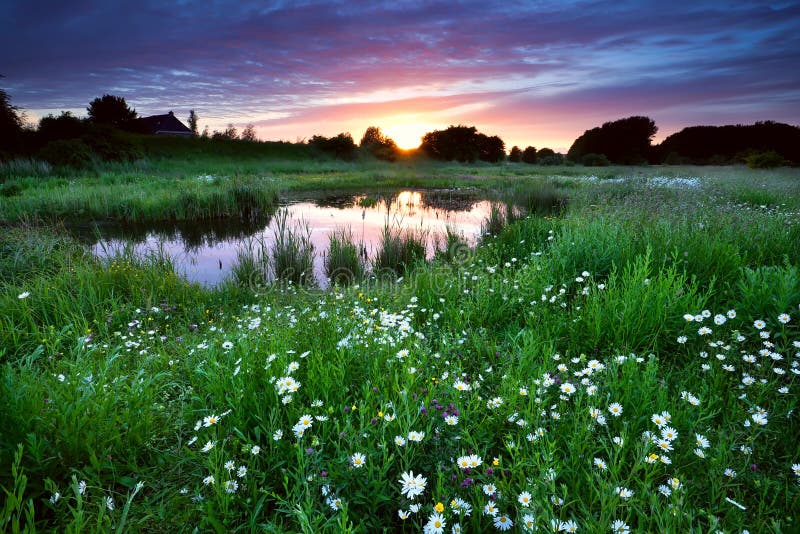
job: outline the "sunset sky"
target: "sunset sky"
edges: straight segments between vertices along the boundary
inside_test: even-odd
[[[172,111],[184,121],[192,108],[200,115],[200,128],[221,129],[230,121],[240,128],[252,122],[261,140],[293,140],[350,131],[357,143],[368,125],[377,125],[403,147],[417,146],[423,133],[453,124],[476,125],[481,132],[502,137],[507,145],[547,147],[565,151],[584,130],[629,115],[648,115],[660,126],[657,141],[687,125],[746,123],[771,119],[800,126],[800,2],[796,1],[509,1],[378,1],[92,0],[0,1],[0,85],[31,120],[67,109],[83,117],[91,99],[106,93],[122,96],[141,116]]]

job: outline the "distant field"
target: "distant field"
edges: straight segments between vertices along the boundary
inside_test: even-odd
[[[796,532],[800,494],[800,169],[757,171],[739,167],[540,167],[521,164],[463,165],[414,161],[349,163],[285,155],[285,159],[245,158],[241,161],[197,154],[182,162],[167,158],[110,166],[98,174],[53,177],[20,171],[0,184],[0,420],[0,486],[5,488],[0,527],[61,531],[203,531],[336,532],[491,530],[607,532],[619,520],[638,532]],[[414,242],[386,239],[382,263],[365,263],[342,236],[336,259],[354,275],[328,290],[305,287],[289,276],[267,283],[252,273],[304,261],[301,239],[289,235],[281,252],[260,258],[240,256],[239,275],[217,289],[200,288],[175,275],[171,257],[157,253],[143,259],[124,252],[105,261],[94,257],[64,231],[57,221],[226,219],[273,213],[279,196],[293,190],[337,189],[362,190],[377,187],[486,188],[498,199],[479,245],[469,250],[454,237],[431,262],[413,255]]]

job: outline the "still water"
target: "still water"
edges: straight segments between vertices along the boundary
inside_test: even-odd
[[[475,190],[398,190],[355,194],[309,192],[282,197],[281,206],[288,211],[292,226],[308,226],[315,253],[315,276],[322,286],[327,285],[324,273],[324,256],[328,249],[330,233],[349,227],[355,241],[363,243],[369,256],[373,258],[384,228],[387,224],[394,229],[422,230],[428,233],[428,255],[433,255],[437,238],[442,239],[448,227],[474,245],[480,233],[482,224],[490,211],[490,201]],[[129,247],[139,256],[161,250],[172,258],[177,272],[191,281],[213,287],[228,278],[241,248],[250,245],[271,247],[275,241],[275,220],[257,223],[237,221],[188,222],[139,225],[102,226],[91,229],[89,242],[92,252],[102,258],[114,255]]]

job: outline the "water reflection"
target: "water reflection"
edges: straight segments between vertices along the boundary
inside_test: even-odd
[[[489,215],[490,203],[475,191],[465,190],[395,190],[367,192],[356,195],[337,192],[324,192],[293,194],[282,199],[282,206],[288,211],[293,225],[307,225],[311,230],[311,239],[316,254],[314,275],[325,286],[323,257],[327,251],[330,234],[340,228],[350,228],[355,241],[363,243],[367,256],[373,257],[385,225],[412,230],[421,230],[428,233],[428,255],[434,254],[435,236],[444,235],[448,227],[464,236],[470,244],[475,244],[484,220]],[[132,247],[136,254],[145,254],[160,249],[172,257],[178,271],[190,280],[209,286],[217,285],[228,277],[237,257],[237,250],[246,246],[271,247],[274,243],[274,219],[258,222],[226,221],[167,223],[143,225],[105,225],[78,232],[96,255],[103,257],[115,254],[125,247]]]

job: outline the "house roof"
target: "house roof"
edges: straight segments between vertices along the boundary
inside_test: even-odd
[[[168,114],[156,115],[139,118],[137,122],[142,131],[151,134],[170,134],[191,135],[194,133],[177,118],[176,118],[171,110]]]

